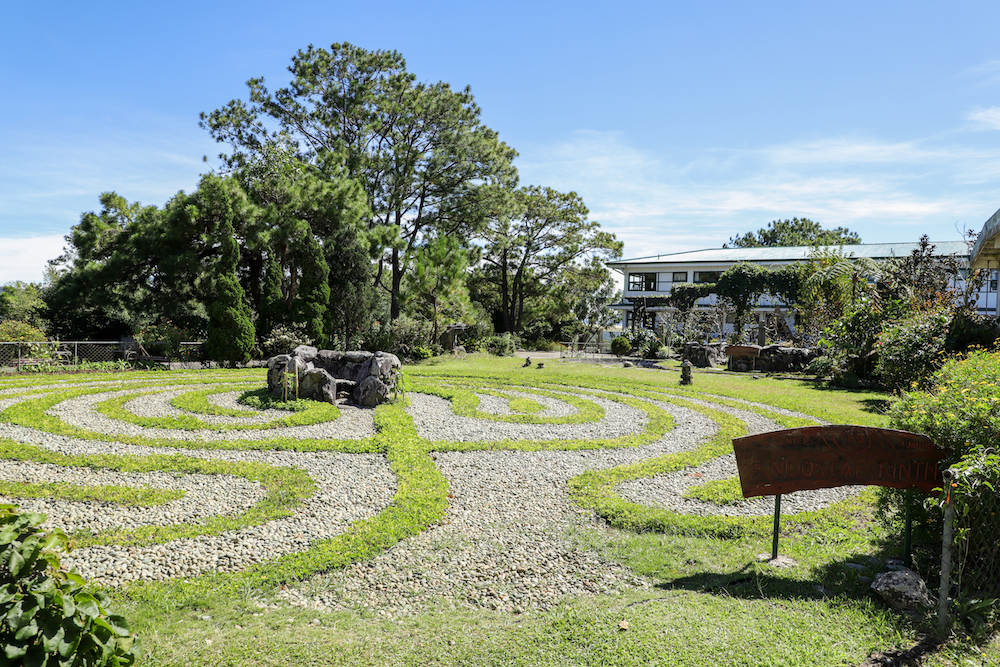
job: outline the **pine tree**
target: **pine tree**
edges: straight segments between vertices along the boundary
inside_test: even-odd
[[[284,316],[283,312],[284,301],[282,289],[282,271],[276,257],[276,253],[271,250],[267,261],[261,296],[261,310],[258,322],[258,331],[262,336],[266,336],[277,326],[284,323]]]
[[[236,276],[236,269],[241,257],[228,210],[217,230],[221,248],[221,256],[215,267],[214,286],[214,301],[208,306],[209,317],[207,351],[209,358],[232,365],[249,361],[255,342],[255,333],[250,310],[243,290]]]
[[[324,345],[328,337],[327,322],[327,308],[330,300],[329,267],[323,254],[323,250],[310,229],[307,229],[300,244],[300,261],[301,277],[296,302],[297,322],[304,324],[308,336],[317,345]]]

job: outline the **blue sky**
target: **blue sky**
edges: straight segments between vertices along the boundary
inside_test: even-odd
[[[1000,4],[987,2],[619,2],[304,2],[178,2],[167,3],[97,2],[10,3],[4,8],[0,58],[0,280],[40,280],[45,262],[61,252],[62,238],[86,211],[98,209],[100,192],[112,190],[131,200],[160,205],[179,190],[192,190],[223,148],[198,127],[198,114],[245,95],[245,80],[262,75],[273,88],[288,83],[286,67],[297,49],[346,41],[368,49],[397,49],[418,79],[471,87],[487,124],[517,151],[521,182],[578,191],[600,224],[624,241],[627,257],[720,246],[735,234],[758,229],[775,218],[810,217],[826,227],[848,226],[868,242],[960,239],[963,228],[977,230],[1000,205],[1000,43],[995,38]]]

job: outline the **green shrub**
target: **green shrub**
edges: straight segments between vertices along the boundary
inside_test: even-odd
[[[993,447],[1000,441],[1000,354],[978,350],[972,352],[965,358],[954,358],[948,361],[931,377],[928,390],[908,393],[891,407],[889,414],[893,427],[926,434],[939,445],[951,448],[952,452],[946,463],[955,463],[974,448]]]
[[[422,361],[432,357],[434,354],[432,350],[425,346],[415,346],[409,350],[409,358],[415,361]]]
[[[38,527],[46,518],[40,514],[18,514],[12,505],[0,505],[0,592],[0,641],[3,645],[3,664],[68,666],[73,665],[133,665],[139,654],[139,640],[131,634],[124,618],[107,613],[108,598],[100,592],[87,590],[82,577],[61,567],[57,551],[67,549],[68,537],[60,530],[43,533]]]
[[[947,458],[942,461],[943,468],[959,463],[978,452],[994,448],[1000,440],[1000,354],[976,349],[965,358],[951,358],[931,378],[927,390],[907,393],[889,409],[891,427],[925,434],[937,444],[951,449]],[[929,513],[917,502],[920,498],[916,492],[880,488],[879,504],[885,523],[899,522],[902,507],[909,505],[914,514],[914,530],[921,526],[928,539],[936,539],[940,550],[940,512]],[[978,526],[974,529],[995,535],[1000,533],[997,516],[976,516],[972,507],[970,520]]]
[[[508,332],[503,334],[489,337],[484,340],[483,347],[489,353],[496,356],[513,356],[516,350],[519,340],[514,336]]]
[[[0,341],[7,342],[43,342],[48,340],[42,331],[26,323],[13,320],[7,320],[0,323]]]
[[[888,325],[882,330],[875,345],[878,355],[875,370],[881,384],[890,389],[905,389],[925,386],[934,372],[942,364],[951,316],[943,309],[935,309],[917,313]]]
[[[659,358],[659,353],[663,347],[662,343],[657,339],[654,338],[647,343],[642,351],[643,357],[647,359],[655,359]]]
[[[383,348],[387,351],[391,351],[401,357],[414,359],[413,352],[418,346],[429,350],[427,346],[432,336],[432,326],[430,322],[405,315],[402,315],[391,324],[391,346]]]
[[[611,343],[611,352],[616,356],[621,357],[626,355],[632,350],[632,345],[627,336],[622,335],[613,339]]]

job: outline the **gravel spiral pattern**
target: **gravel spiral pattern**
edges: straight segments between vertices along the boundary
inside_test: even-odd
[[[517,613],[550,608],[566,596],[611,593],[649,585],[623,566],[578,549],[570,534],[593,523],[591,514],[573,505],[567,493],[567,480],[588,470],[603,469],[693,449],[717,433],[718,424],[695,410],[664,400],[647,402],[671,414],[676,426],[653,443],[625,448],[532,451],[502,450],[433,452],[434,442],[478,443],[506,440],[602,440],[643,433],[650,423],[647,414],[606,392],[565,388],[539,392],[515,385],[487,394],[468,386],[480,399],[479,412],[500,416],[514,415],[511,398],[529,398],[543,407],[533,416],[552,420],[579,414],[579,408],[560,398],[560,394],[599,405],[605,415],[591,423],[526,423],[459,416],[446,399],[412,392],[407,413],[449,486],[449,505],[443,520],[370,560],[287,587],[279,593],[285,603],[321,609],[369,608],[383,615],[414,613],[428,604],[464,605]],[[305,549],[344,532],[351,523],[377,515],[391,503],[397,482],[384,455],[259,450],[153,447],[68,437],[0,421],[0,437],[69,455],[112,454],[140,457],[177,454],[209,460],[259,463],[305,470],[318,489],[288,516],[236,530],[144,546],[95,546],[76,550],[63,560],[99,584],[193,576],[205,572],[231,572]],[[150,525],[195,524],[217,516],[240,516],[266,496],[263,486],[234,475],[177,475],[170,473],[129,473],[0,460],[0,479],[19,481],[62,481],[93,486],[112,485],[184,490],[184,498],[151,507],[45,499],[19,499],[23,508],[47,513],[51,524],[72,531]],[[372,411],[342,405],[337,420],[317,425],[256,430],[232,430],[147,428],[107,417],[95,410],[96,403],[140,390],[153,392],[125,402],[126,411],[141,417],[174,417],[190,414],[169,404],[172,397],[212,386],[232,386],[215,373],[207,384],[177,384],[196,374],[173,374],[146,383],[48,382],[35,389],[53,391],[89,386],[108,390],[60,401],[47,413],[66,424],[110,436],[134,436],[192,441],[256,441],[274,438],[363,439],[375,434]],[[761,512],[753,500],[723,508],[681,496],[692,485],[736,474],[731,455],[690,470],[621,484],[616,491],[631,501],[685,513],[753,515]],[[853,491],[839,489],[786,495],[786,513],[822,507]],[[743,421],[751,433],[779,427],[759,414],[685,396],[679,398],[725,411]],[[288,413],[247,411],[247,416],[194,415],[208,425],[260,424]],[[27,387],[0,389],[0,410],[45,395],[15,396]],[[236,401],[240,389],[207,395],[209,403],[245,411]]]

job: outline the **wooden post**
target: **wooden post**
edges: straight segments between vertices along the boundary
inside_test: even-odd
[[[772,552],[771,559],[773,560],[777,558],[778,554],[778,547],[781,500],[781,493],[775,495],[773,532],[772,547]]]

